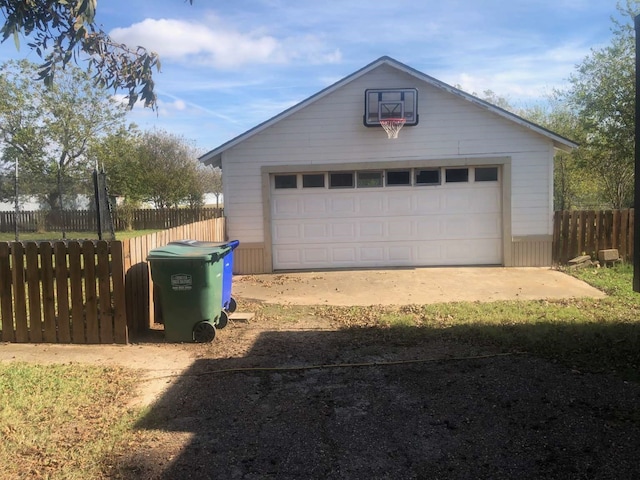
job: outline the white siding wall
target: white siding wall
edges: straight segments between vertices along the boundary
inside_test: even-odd
[[[427,84],[423,84],[414,77],[384,65],[224,152],[223,158],[225,210],[227,214],[229,236],[245,242],[264,242],[261,176],[261,165],[278,165],[339,164],[349,162],[360,162],[510,156],[512,160],[512,235],[517,236],[551,234],[551,163],[554,155],[551,141],[473,104]],[[381,128],[363,127],[364,90],[368,88],[403,88],[416,87],[419,92],[419,125],[403,128],[397,140],[389,140]]]

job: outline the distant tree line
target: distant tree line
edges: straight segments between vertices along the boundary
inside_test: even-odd
[[[126,205],[134,207],[148,201],[158,208],[193,207],[202,205],[204,193],[221,193],[221,172],[202,165],[198,160],[198,152],[191,142],[180,136],[161,130],[141,132],[134,125],[126,125],[127,106],[114,99],[107,90],[95,84],[88,74],[76,67],[70,66],[56,74],[55,81],[48,86],[33,80],[37,66],[27,61],[11,62],[0,65],[0,145],[0,201],[15,201],[16,185],[19,198],[36,197],[45,209],[56,210],[73,208],[78,195],[92,193],[91,172],[97,167],[106,171],[110,195],[120,196]]]

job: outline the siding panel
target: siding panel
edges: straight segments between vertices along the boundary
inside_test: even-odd
[[[324,164],[338,166],[345,163],[443,159],[462,157],[509,156],[512,160],[512,198],[511,207],[513,235],[538,235],[551,233],[550,177],[553,148],[549,140],[475,105],[429,85],[420,83],[416,78],[384,65],[229,149],[223,155],[222,164],[225,177],[225,206],[229,219],[229,236],[245,242],[264,242],[261,166],[301,165],[300,171],[304,171],[304,165]],[[399,86],[419,88],[419,124],[414,127],[404,127],[397,141],[389,141],[381,128],[365,128],[362,123],[364,90],[368,88],[393,88]]]

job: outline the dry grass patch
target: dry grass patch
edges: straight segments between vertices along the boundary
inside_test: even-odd
[[[3,466],[0,477],[4,479],[82,479],[107,477],[111,468],[109,458],[115,458],[122,449],[139,413],[126,407],[136,387],[137,373],[125,369],[71,365],[35,365],[23,363],[0,364],[0,432],[2,439],[0,446],[0,462]]]

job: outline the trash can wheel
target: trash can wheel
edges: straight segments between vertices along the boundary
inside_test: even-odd
[[[216,335],[216,330],[214,326],[210,323],[206,321],[201,321],[194,326],[193,331],[193,336],[195,341],[201,343],[209,343],[213,341]]]
[[[216,326],[217,329],[221,329],[226,327],[228,323],[229,317],[226,311],[222,310]]]
[[[228,308],[228,312],[231,313],[235,312],[237,307],[237,303],[235,299],[232,297],[230,297]]]

